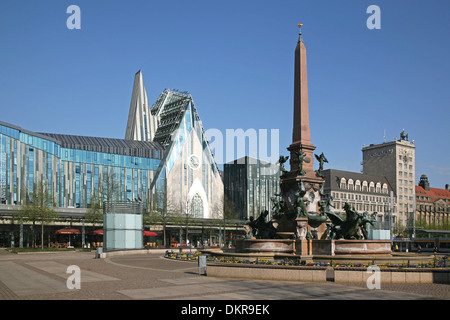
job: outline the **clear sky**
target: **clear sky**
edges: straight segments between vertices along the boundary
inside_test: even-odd
[[[360,172],[363,145],[393,141],[404,128],[416,145],[416,185],[421,174],[427,174],[432,187],[442,188],[450,181],[449,112],[450,90],[450,38],[449,34],[450,4],[448,0],[367,1],[321,0],[209,0],[83,1],[18,1],[2,0],[0,4],[0,120],[32,131],[106,137],[124,138],[134,76],[141,69],[151,104],[165,87],[191,92],[205,129],[215,128],[223,132],[227,129],[279,129],[280,153],[286,155],[292,138],[293,80],[294,51],[298,35],[298,23],[303,22],[303,37],[308,53],[308,77],[311,139],[318,153],[324,152],[330,162],[324,167]],[[77,4],[81,10],[81,29],[69,30],[66,25],[68,5]],[[374,4],[380,7],[381,29],[367,29],[366,22],[371,15],[366,12],[368,6]]]

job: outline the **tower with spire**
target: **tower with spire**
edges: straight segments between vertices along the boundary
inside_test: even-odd
[[[139,70],[135,75],[131,101],[130,106],[128,120],[126,129],[125,140],[153,141],[157,126],[156,118],[150,111],[149,104],[141,70]]]

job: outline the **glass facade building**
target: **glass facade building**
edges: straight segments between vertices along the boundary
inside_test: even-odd
[[[237,219],[248,220],[250,216],[258,218],[261,212],[267,210],[271,216],[273,204],[271,198],[280,193],[280,172],[279,165],[270,163],[257,159],[246,156],[228,163],[224,164],[224,182],[225,204],[225,211],[227,215],[230,215]]]
[[[223,218],[223,182],[204,129],[191,95],[187,92],[165,89],[150,108],[140,70],[135,77],[128,121],[124,139],[118,139],[36,132],[29,131],[15,125],[0,121],[0,216],[12,218],[17,214],[18,210],[32,195],[37,186],[43,184],[54,201],[59,218],[49,230],[61,223],[76,224],[82,227],[82,239],[85,234],[84,226],[97,224],[90,219],[86,220],[87,209],[106,202],[127,203],[141,203],[144,211],[155,216],[168,213],[175,220],[180,217],[192,217],[200,227],[205,219],[214,220]],[[0,226],[0,242],[13,244],[13,238],[17,239],[17,232],[4,224]],[[164,239],[180,234],[179,226],[172,226],[173,232]],[[24,234],[19,230],[21,243]],[[211,243],[214,236],[211,232]]]
[[[193,100],[189,93],[165,89],[150,109],[151,114],[156,117],[158,126],[153,140],[165,148],[165,155],[156,173],[156,178],[152,184],[151,189],[163,180],[167,180],[165,196],[165,202],[160,200],[164,197],[156,192],[152,192],[158,197],[153,202],[158,204],[160,210],[164,205],[168,210],[177,211],[195,218],[221,218],[223,213],[223,183],[208,141]],[[162,190],[158,186],[155,190]]]
[[[31,132],[10,124],[0,122],[0,203],[8,205],[21,204],[27,195],[31,194],[36,183],[44,183],[55,201],[58,207],[89,208],[94,198],[99,200],[130,201],[136,200],[146,203],[149,198],[149,187],[153,179],[154,174],[161,161],[163,150],[158,144],[149,142],[102,138],[40,133]]]

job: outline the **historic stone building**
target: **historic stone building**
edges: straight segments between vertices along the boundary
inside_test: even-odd
[[[427,227],[434,226],[439,229],[442,228],[448,228],[450,225],[449,215],[450,217],[450,189],[448,184],[442,189],[430,187],[427,175],[421,175],[419,185],[415,186],[416,202],[416,221],[418,225]]]
[[[329,198],[330,195],[333,199],[331,210],[337,213],[342,213],[344,204],[349,203],[354,209],[360,213],[367,212],[371,215],[375,212],[378,223],[377,228],[390,229],[390,219],[395,201],[393,190],[388,180],[384,176],[371,175],[332,169],[322,171],[325,177],[324,192]]]

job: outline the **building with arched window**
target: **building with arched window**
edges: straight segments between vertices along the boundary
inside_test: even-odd
[[[416,223],[422,227],[441,229],[448,229],[450,226],[450,190],[449,185],[446,185],[444,189],[430,187],[427,175],[421,175],[419,185],[415,186],[416,202]]]
[[[343,213],[343,207],[346,202],[359,213],[367,212],[370,214],[376,213],[378,223],[377,228],[386,229],[390,229],[390,219],[395,211],[395,194],[387,179],[381,176],[369,175],[358,173],[332,169],[322,171],[325,177],[324,192],[326,196],[333,198],[332,204],[333,206],[332,211],[339,213]]]

